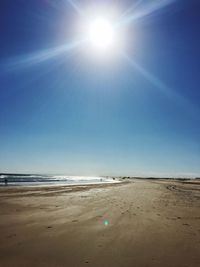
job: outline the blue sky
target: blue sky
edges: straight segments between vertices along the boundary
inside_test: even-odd
[[[0,172],[19,172],[52,173],[76,175],[185,176],[200,176],[200,72],[200,34],[199,30],[200,20],[199,12],[200,8],[200,1],[168,1],[161,7],[151,5],[157,1],[104,1],[103,5],[108,5],[109,10],[116,9],[123,13],[128,10],[125,17],[126,22],[121,26],[126,36],[126,49],[109,58],[101,59],[85,51],[85,44],[49,57],[48,51],[53,51],[63,45],[71,45],[77,37],[74,26],[81,16],[78,11],[84,12],[87,7],[98,5],[102,1],[32,0],[1,0],[0,5],[0,29],[1,33],[0,48]],[[138,13],[143,15],[137,18]],[[132,5],[138,5],[131,9]]]

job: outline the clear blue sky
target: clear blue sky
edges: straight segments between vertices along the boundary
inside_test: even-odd
[[[154,1],[135,1],[136,8],[130,9],[134,1],[103,1],[111,8],[118,8],[122,13],[128,10],[123,27],[126,27],[126,56],[121,55],[105,60],[84,53],[84,46],[59,53],[55,52],[57,48],[64,44],[68,45],[73,40],[75,24],[86,7],[102,1],[32,0],[0,0],[0,7],[0,172],[19,172],[52,173],[76,175],[130,175],[159,176],[200,175],[200,30],[200,2],[196,0],[181,0],[173,1],[160,8],[151,5]],[[143,12],[139,18],[133,19],[135,15]]]

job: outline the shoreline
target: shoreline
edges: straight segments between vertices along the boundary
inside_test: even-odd
[[[0,183],[0,188],[6,188],[19,187],[19,188],[23,187],[28,189],[30,187],[54,187],[67,186],[71,186],[92,185],[96,185],[111,184],[115,184],[120,183],[123,181],[119,181],[115,180],[115,181],[107,181],[97,182],[91,182],[85,183],[87,182],[78,183],[80,182],[75,183],[59,182],[51,182],[53,183],[47,182],[43,182],[39,183],[35,182],[27,182],[15,183],[9,182],[5,185],[4,183]]]

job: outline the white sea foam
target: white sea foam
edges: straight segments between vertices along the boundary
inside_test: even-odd
[[[21,186],[25,185],[27,186],[42,185],[67,185],[90,184],[109,183],[113,183],[120,182],[110,177],[103,177],[95,176],[91,177],[87,176],[71,176],[51,175],[32,175],[34,174],[26,175],[22,175],[18,174],[6,175],[4,174],[0,176],[0,185],[4,185],[5,183],[5,179],[7,180],[7,184],[11,186],[13,185],[17,186]]]

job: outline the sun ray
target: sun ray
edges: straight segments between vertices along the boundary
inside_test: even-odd
[[[67,0],[67,1],[78,14],[82,16],[83,15],[83,11],[80,7],[78,3],[74,0]]]
[[[75,41],[64,45],[58,46],[53,48],[45,49],[41,51],[34,52],[29,54],[23,55],[18,56],[9,60],[4,66],[7,65],[7,67],[11,69],[18,68],[23,68],[29,67],[33,65],[36,65],[55,58],[63,54],[66,54],[71,52],[80,47],[86,41],[84,40],[78,40],[80,41]]]
[[[144,0],[137,0],[136,2],[127,9],[126,8],[125,12],[123,12],[122,16],[121,14],[121,19],[124,18],[140,5],[143,1]]]
[[[178,103],[181,107],[184,107],[184,109],[187,107],[191,113],[191,115],[195,115],[197,111],[199,114],[199,109],[198,107],[193,105],[191,102],[181,95],[173,90],[162,81],[158,78],[143,67],[139,65],[136,61],[130,58],[126,53],[122,53],[123,58],[136,70],[153,85],[154,85],[156,89],[157,89],[167,97],[174,102]]]
[[[139,1],[137,6],[135,6],[137,3],[133,6],[127,10],[126,14],[130,12],[132,10],[133,12],[132,14],[124,16],[124,14],[118,23],[118,26],[124,26],[129,24],[140,19],[142,19],[147,16],[160,10],[176,1],[177,0],[161,0],[163,1],[157,0],[151,1],[147,0],[149,1],[143,1],[143,3],[140,1]],[[133,11],[134,7],[135,9],[135,11]]]

